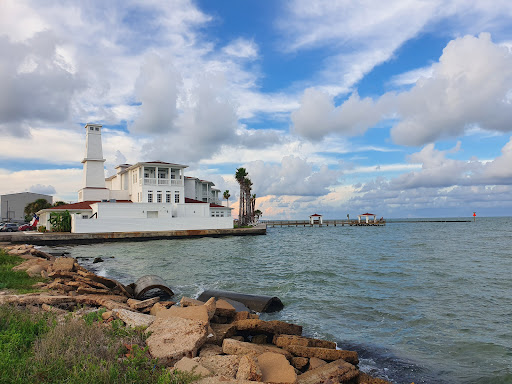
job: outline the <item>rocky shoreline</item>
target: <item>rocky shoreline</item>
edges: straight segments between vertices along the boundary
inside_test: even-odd
[[[318,384],[322,383],[383,384],[389,382],[361,372],[358,367],[359,360],[356,352],[338,349],[334,342],[302,336],[302,326],[279,321],[266,321],[259,319],[258,314],[247,311],[238,311],[228,301],[211,297],[206,302],[184,297],[178,303],[171,301],[162,301],[157,297],[141,300],[134,299],[134,286],[126,286],[115,280],[99,276],[79,265],[75,259],[67,257],[55,257],[39,250],[30,245],[8,245],[3,250],[26,260],[12,270],[25,271],[31,276],[40,276],[48,280],[35,284],[41,292],[18,295],[0,291],[0,304],[34,307],[63,316],[78,306],[87,306],[92,311],[106,308],[101,317],[106,324],[118,318],[130,327],[144,327],[149,335],[146,342],[150,354],[171,369],[193,372],[202,376],[198,383],[208,384],[225,383],[291,383]]]

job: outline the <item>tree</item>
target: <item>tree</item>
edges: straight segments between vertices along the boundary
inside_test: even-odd
[[[67,203],[63,201],[58,201],[54,203],[53,206],[56,207],[68,204],[69,203]]]
[[[226,206],[229,207],[229,201],[228,201],[231,196],[229,192],[229,190],[225,190],[223,194],[223,198],[226,199]]]
[[[254,211],[254,214],[257,220],[259,220],[259,219],[262,215],[262,211],[258,209]]]
[[[49,208],[53,205],[50,203],[45,199],[40,198],[42,199],[38,199],[33,202],[26,205],[24,210],[25,216],[25,220],[29,222],[32,218],[34,214],[43,209]]]
[[[245,168],[241,167],[236,169],[235,178],[239,184],[240,188],[239,207],[239,213],[238,217],[239,225],[240,226],[244,225],[245,200],[245,181],[246,177],[248,174]]]

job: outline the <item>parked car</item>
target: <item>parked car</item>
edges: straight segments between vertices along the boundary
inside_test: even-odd
[[[18,225],[14,223],[4,223],[4,224],[0,226],[0,232],[11,232],[18,231]]]
[[[38,229],[34,226],[29,225],[31,224],[22,224],[24,225],[20,225],[18,228],[19,231],[28,231],[34,230]]]

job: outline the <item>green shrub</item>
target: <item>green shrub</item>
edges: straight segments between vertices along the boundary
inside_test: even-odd
[[[43,279],[38,277],[36,278],[29,277],[25,271],[12,271],[13,267],[20,264],[23,260],[23,259],[17,256],[8,254],[4,251],[0,249],[0,289],[12,289],[19,293],[23,293],[34,292],[36,289],[32,286],[37,282],[43,281]]]

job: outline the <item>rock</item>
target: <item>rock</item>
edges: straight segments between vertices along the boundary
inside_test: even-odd
[[[167,310],[167,308],[166,306],[162,304],[157,302],[152,307],[150,311],[150,315],[156,316],[158,312],[162,311],[163,310]]]
[[[235,335],[236,330],[234,326],[231,324],[220,324],[210,323],[210,326],[213,331],[213,338],[209,340],[209,343],[216,344],[220,346],[221,346],[225,338],[229,338]]]
[[[261,334],[253,336],[251,342],[257,344],[266,344],[268,343],[268,339],[267,335]]]
[[[167,308],[172,307],[170,306],[176,305],[176,302],[174,301],[160,301],[159,303],[163,305]]]
[[[250,319],[259,319],[259,317],[257,314],[253,314],[247,311],[243,311],[241,312],[237,312],[233,318],[233,321],[245,320]]]
[[[270,352],[266,352],[258,356],[257,360],[262,373],[262,380],[266,383],[296,383],[297,380],[297,376],[294,369],[283,355]]]
[[[213,344],[209,344],[209,343],[202,346],[199,352],[199,357],[206,357],[210,356],[221,355],[223,352],[222,347],[219,345]]]
[[[107,320],[112,317],[113,317],[113,312],[111,311],[107,311],[101,314],[102,318],[102,319],[106,321]]]
[[[204,305],[207,309],[208,316],[210,321],[211,321],[216,312],[217,304],[216,306],[216,301],[214,297],[212,297],[205,303],[204,304]]]
[[[228,338],[223,341],[222,349],[225,354],[236,355],[256,354],[257,355],[267,352],[271,352],[283,355],[290,360],[292,355],[288,352],[272,345],[259,345],[251,343],[243,342]]]
[[[236,380],[243,380],[262,381],[262,372],[257,360],[254,356],[250,355],[244,355],[240,360],[238,370],[236,376]]]
[[[318,358],[315,357],[311,357],[309,360],[309,365],[308,370],[312,370],[320,367],[326,364],[327,364],[327,362]]]
[[[233,336],[229,338],[236,340],[237,341],[244,342],[245,340],[246,339],[242,336],[236,335],[238,336]]]
[[[359,372],[359,375],[357,380],[357,384],[392,384],[388,381],[383,379],[377,378],[375,378],[363,372]]]
[[[359,375],[359,370],[353,365],[341,359],[340,359],[310,371],[298,376],[297,382],[300,384],[312,384],[335,383],[348,383]]]
[[[52,266],[52,270],[54,271],[58,271],[71,272],[74,270],[74,266],[75,260],[74,258],[63,257],[59,257],[53,262]]]
[[[68,311],[48,305],[49,304],[42,304],[40,308],[44,311],[53,313],[58,314],[67,314],[68,312]]]
[[[128,326],[133,327],[149,327],[155,320],[156,316],[147,315],[120,308],[116,308],[112,310],[113,316],[117,317],[127,324]]]
[[[300,357],[292,357],[291,362],[292,366],[297,369],[302,371],[308,365],[309,361],[309,359],[308,358]]]
[[[203,305],[201,306],[180,307],[174,306],[168,309],[157,312],[157,317],[162,318],[178,317],[187,319],[196,320],[200,320],[206,324],[209,322],[208,311],[206,307]]]
[[[36,258],[32,258],[32,259],[27,260],[16,266],[11,269],[14,271],[27,271],[32,267],[36,266],[40,266],[43,268],[39,271],[45,270],[52,264],[48,261],[43,259]]]
[[[213,355],[209,356],[196,358],[201,364],[212,372],[216,375],[220,375],[225,376],[231,378],[235,378],[239,367],[240,356],[225,355]]]
[[[205,304],[204,302],[187,297],[184,296],[180,301],[180,305],[183,307],[196,306],[201,306]]]
[[[210,321],[214,323],[220,324],[224,324],[228,323],[228,318],[224,316],[220,316],[214,315]]]
[[[297,325],[284,322],[276,320],[269,321],[265,321],[257,319],[249,319],[245,320],[240,320],[233,323],[238,331],[248,331],[254,333],[284,334],[291,335],[296,335],[300,336],[302,333],[302,326]]]
[[[200,321],[176,317],[162,318],[156,317],[156,319],[146,331],[150,336],[146,341],[150,354],[155,358],[161,359],[164,364],[171,365],[176,361],[184,357],[195,357],[199,349],[207,340],[207,323]]]
[[[43,269],[41,272],[41,277],[45,279],[48,279],[48,273],[47,271]]]
[[[200,364],[195,360],[187,357],[183,357],[182,359],[177,362],[174,366],[174,369],[200,375],[203,376],[207,376],[211,375],[211,372],[206,368]]]
[[[97,289],[95,288],[79,286],[76,290],[79,295],[88,294],[109,294],[110,292],[110,290],[106,289]]]
[[[159,297],[156,297],[142,301],[134,299],[129,299],[127,300],[127,304],[133,309],[139,310],[145,308],[152,306],[156,303],[159,302],[160,298]]]
[[[216,309],[215,314],[218,316],[232,317],[235,316],[236,312],[235,308],[229,303],[225,300],[224,299],[220,299],[216,301]]]
[[[331,349],[336,349],[336,343],[331,341],[309,338],[299,336],[289,335],[276,335],[273,339],[273,343],[277,346],[283,348],[289,345],[296,345],[308,347],[315,347]]]
[[[358,365],[358,357],[357,352],[354,351],[336,350],[324,348],[309,347],[305,347],[296,345],[287,345],[284,349],[290,352],[296,356],[312,358],[310,357],[316,357],[320,359],[328,361],[332,361],[342,359],[352,364]]]
[[[30,267],[26,270],[26,273],[31,277],[37,277],[41,276],[42,271],[44,271],[45,270],[43,265],[39,264],[37,264]]]
[[[223,376],[215,376],[211,377],[207,377],[199,380],[200,381],[195,382],[195,384],[246,384],[257,383],[259,382],[252,381],[240,380],[236,380],[236,379]]]

